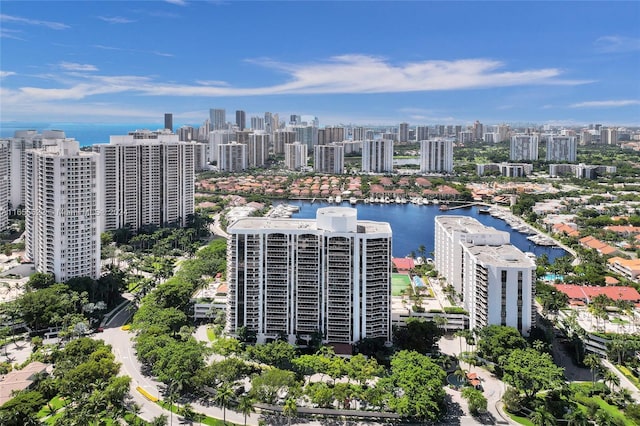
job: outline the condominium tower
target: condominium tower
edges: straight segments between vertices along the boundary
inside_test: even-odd
[[[102,230],[113,230],[127,226],[134,230],[146,225],[163,226],[167,224],[177,224],[184,226],[194,211],[195,150],[197,142],[178,142],[178,135],[165,131],[153,132],[147,130],[131,132],[127,135],[110,137],[110,143],[94,145],[93,150],[100,153],[101,170],[104,186],[102,211],[105,213],[100,215]]]
[[[316,145],[314,148],[314,170],[318,173],[342,174],[344,169],[344,146],[337,144],[331,144],[329,145]]]
[[[476,220],[467,216],[436,216],[435,221],[435,266],[438,271],[462,298],[464,307],[469,313],[469,325],[471,329],[478,329],[490,325],[504,325],[514,327],[527,336],[535,323],[534,295],[535,291],[535,263],[533,259],[509,243],[509,233],[482,225]]]
[[[227,128],[226,119],[226,109],[210,109],[210,119],[209,117],[210,122],[211,130],[222,130]]]
[[[538,161],[538,135],[532,135],[518,134],[511,137],[510,152],[510,161]]]
[[[577,144],[575,136],[557,136],[549,136],[547,143],[546,157],[546,161],[571,162],[576,162],[577,156]]]
[[[390,299],[392,231],[388,223],[365,221],[358,221],[356,209],[340,207],[318,208],[316,219],[241,218],[228,227],[229,238],[227,262],[228,268],[227,277],[229,285],[227,317],[227,331],[234,335],[242,327],[256,333],[259,344],[285,334],[293,344],[298,336],[307,336],[320,331],[326,343],[341,344],[353,344],[364,338],[382,338],[389,340],[391,336]]]
[[[85,277],[98,278],[100,274],[100,230],[98,220],[100,205],[101,177],[99,171],[99,153],[80,151],[78,142],[72,139],[48,139],[40,149],[33,149],[25,151],[25,258],[34,263],[37,272],[53,274],[56,281],[64,282],[74,277]]]
[[[300,170],[307,166],[307,146],[298,142],[293,142],[295,143],[285,144],[285,167],[291,170]]]
[[[222,144],[218,146],[218,167],[221,172],[240,172],[246,170],[248,167],[247,152],[247,145],[245,144],[235,142],[231,142],[227,144]]]
[[[393,154],[394,144],[393,140],[378,139],[374,140],[366,140],[362,142],[362,172],[372,172],[376,173],[391,172],[393,169]]]
[[[453,170],[453,140],[438,139],[436,140],[426,140],[420,141],[420,173],[427,173],[432,172],[441,173],[451,173]]]

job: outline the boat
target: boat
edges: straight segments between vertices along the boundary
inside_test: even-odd
[[[353,197],[352,196],[349,200],[350,204],[354,205],[357,204],[357,198]]]
[[[332,204],[334,202],[334,198],[333,196],[329,196],[327,200],[328,203]]]
[[[338,204],[342,203],[342,197],[339,195],[335,197],[335,203]]]
[[[490,214],[490,208],[486,207],[484,208],[480,208],[478,209],[478,213],[483,214]]]
[[[449,209],[448,205],[444,204],[442,204],[441,206],[440,204],[439,210],[441,211],[445,211],[449,210]]]

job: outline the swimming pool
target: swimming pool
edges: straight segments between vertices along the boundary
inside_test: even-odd
[[[553,281],[551,282],[558,281],[562,281],[564,280],[564,276],[562,275],[552,273],[548,273],[543,276],[543,280],[548,281]]]

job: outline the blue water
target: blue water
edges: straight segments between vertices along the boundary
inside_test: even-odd
[[[559,281],[563,281],[565,276],[552,273],[548,273],[544,275],[543,278],[546,281],[554,281],[558,280]]]
[[[504,220],[485,214],[480,214],[477,207],[458,209],[451,211],[440,211],[438,206],[431,205],[397,204],[368,204],[358,203],[356,207],[358,214],[358,219],[386,222],[390,223],[393,233],[392,248],[394,257],[404,257],[413,252],[417,252],[420,246],[425,245],[427,257],[433,257],[434,245],[434,217],[441,215],[461,215],[473,217],[483,224],[510,233],[511,243],[524,252],[531,252],[538,256],[546,253],[550,262],[566,254],[565,250],[555,247],[549,247],[539,246],[528,240],[526,235],[513,230]],[[300,207],[300,211],[292,216],[298,218],[315,218],[317,208],[330,206],[325,202],[316,202],[291,200],[286,203]],[[343,202],[342,206],[349,207],[349,202]]]
[[[16,130],[36,129],[40,134],[43,130],[50,130],[55,129],[65,131],[66,137],[76,139],[82,147],[100,143],[108,143],[111,135],[125,135],[130,131],[142,129],[156,130],[164,126],[164,122],[159,121],[156,123],[148,123],[144,124],[136,123],[125,124],[105,123],[73,123],[51,122],[33,122],[29,123],[7,122],[0,123],[0,138],[13,137]],[[175,130],[181,126],[174,124]]]

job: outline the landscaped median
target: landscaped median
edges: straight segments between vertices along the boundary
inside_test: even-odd
[[[144,389],[141,387],[139,386],[135,388],[144,396],[144,397],[153,402],[156,402],[160,399],[152,395]]]

